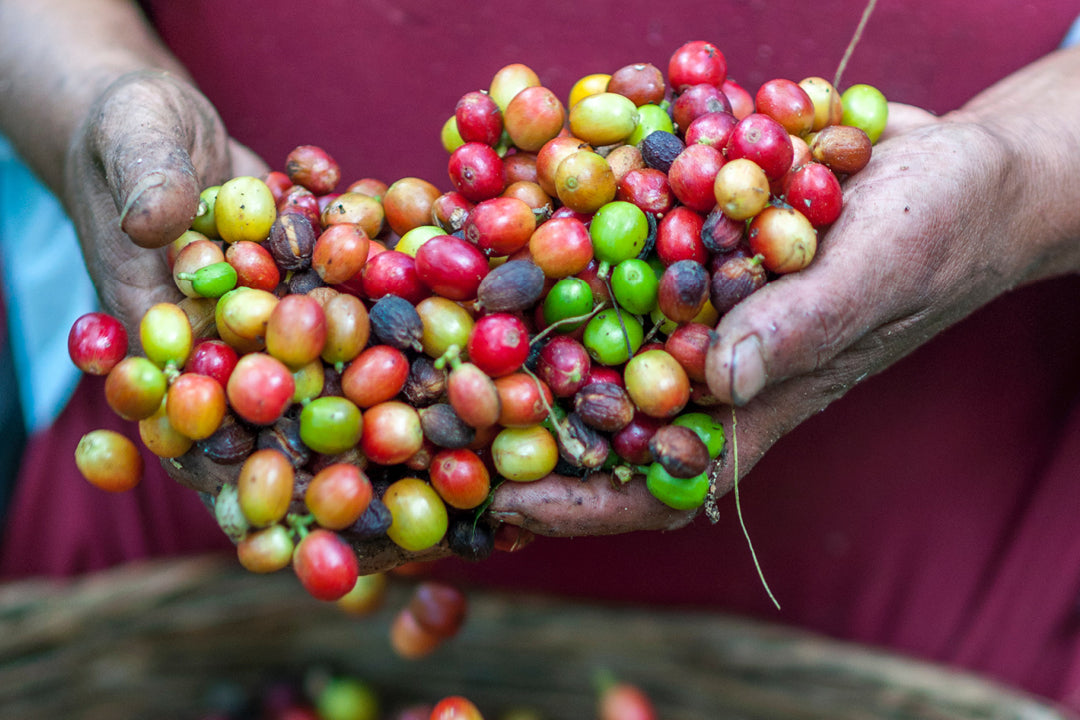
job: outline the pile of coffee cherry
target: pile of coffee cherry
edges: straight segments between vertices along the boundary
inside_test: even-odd
[[[821,77],[769,80],[752,95],[727,76],[726,58],[714,44],[696,40],[675,50],[665,71],[644,62],[581,78],[564,104],[526,65],[500,68],[487,90],[466,92],[441,130],[448,157],[448,187],[415,177],[342,183],[340,167],[324,148],[301,144],[267,177],[236,177],[204,191],[190,229],[168,247],[168,261],[183,301],[153,305],[136,328],[141,352],[128,354],[128,328],[102,312],[84,316],[70,329],[70,356],[84,372],[106,375],[105,400],[122,418],[137,423],[144,445],[166,461],[196,452],[237,471],[215,494],[215,513],[246,568],[263,573],[291,566],[316,598],[337,600],[353,589],[359,574],[351,540],[384,537],[414,553],[443,543],[462,556],[480,559],[499,543],[498,530],[483,517],[493,489],[501,482],[528,483],[550,475],[609,474],[612,483],[643,482],[659,501],[682,511],[702,507],[710,490],[709,468],[726,443],[705,378],[705,357],[720,316],[768,282],[809,265],[820,235],[842,212],[841,180],[865,167],[888,116],[885,98],[874,87],[856,84],[842,93]],[[120,434],[99,430],[87,433],[74,453],[85,478],[110,491],[134,487],[142,473],[139,450]]]
[[[206,702],[207,708],[199,720],[485,720],[543,720],[547,715],[537,708],[521,705],[503,708],[496,717],[487,710],[483,715],[479,706],[466,694],[445,695],[434,701],[413,698],[389,699],[381,688],[352,671],[312,665],[295,675],[269,680],[249,690],[224,682],[210,689]],[[601,668],[594,679],[596,690],[595,719],[600,720],[656,720],[658,713],[652,698],[637,684],[614,676]]]

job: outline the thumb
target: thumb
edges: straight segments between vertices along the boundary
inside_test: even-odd
[[[163,247],[187,230],[197,211],[201,188],[224,177],[229,165],[228,144],[224,127],[210,103],[190,86],[165,73],[141,73],[123,78],[113,87],[101,104],[91,141],[91,155],[104,172],[119,219],[119,227],[136,244],[145,248]]]
[[[811,268],[768,283],[726,314],[717,327],[706,356],[706,379],[713,393],[722,403],[743,406],[765,388],[793,376],[822,372],[838,354],[866,332],[870,319],[860,306],[860,298],[866,297],[866,285],[851,285],[842,281],[853,273],[850,256],[840,253],[821,253]],[[839,378],[820,377],[821,383],[844,382]],[[836,391],[841,395],[845,389],[838,387]]]

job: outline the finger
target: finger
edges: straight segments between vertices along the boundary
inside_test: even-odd
[[[684,526],[696,513],[673,510],[656,499],[648,490],[642,477],[636,477],[625,483],[616,482],[607,474],[597,473],[582,479],[558,475],[550,475],[538,481],[526,483],[505,482],[497,489],[489,511],[494,520],[522,527],[541,535],[566,537],[615,534],[639,530],[669,530]]]
[[[91,141],[91,156],[104,171],[115,205],[121,229],[140,247],[163,247],[187,230],[197,210],[200,191],[206,183],[196,170],[196,158],[204,174],[222,175],[230,159],[223,154],[226,143],[223,127],[206,99],[166,74],[154,73],[127,77],[112,89],[100,107]]]
[[[706,356],[706,379],[713,394],[723,403],[738,406],[745,405],[769,384],[819,368],[867,328],[855,296],[830,292],[836,286],[816,279],[827,273],[807,271],[769,283],[727,313],[719,324]]]
[[[270,168],[256,153],[246,146],[232,139],[229,144],[231,163],[230,175],[235,177],[239,176],[264,177]]]
[[[706,357],[706,377],[711,391],[721,402],[742,407],[768,384],[822,368],[841,351],[874,330],[918,316],[929,301],[934,280],[948,279],[951,272],[948,253],[956,251],[943,243],[932,243],[933,229],[949,219],[933,215],[934,206],[915,194],[923,192],[919,177],[930,174],[940,160],[933,157],[935,148],[927,144],[916,153],[902,151],[903,145],[883,147],[863,170],[846,184],[844,192],[845,211],[826,233],[819,233],[817,253],[809,267],[773,280],[728,311],[719,323]],[[866,368],[858,371],[861,376],[878,369],[872,362],[885,356],[883,343],[896,341],[884,330],[867,342]],[[905,178],[897,190],[894,181]],[[948,180],[947,187],[959,187]]]
[[[888,118],[885,129],[878,141],[879,143],[894,137],[906,134],[916,129],[937,123],[940,119],[933,114],[921,108],[901,103],[888,103]]]

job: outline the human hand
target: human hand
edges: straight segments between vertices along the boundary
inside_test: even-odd
[[[740,475],[745,474],[779,438],[868,378],[890,366],[950,326],[1013,287],[1067,270],[1073,263],[1062,254],[1060,238],[1041,220],[1032,220],[1030,157],[1020,155],[1011,138],[972,120],[966,112],[938,118],[909,106],[891,105],[890,124],[869,165],[844,185],[844,210],[838,222],[820,237],[819,254],[805,271],[774,281],[729,313],[721,321],[706,364],[710,387],[718,398],[738,408]],[[720,488],[732,485],[732,463],[721,472]]]
[[[211,498],[216,498],[221,488],[226,484],[236,484],[241,468],[241,464],[222,464],[213,461],[197,446],[179,458],[162,462],[171,479],[201,494],[205,500],[209,511],[213,512]],[[360,574],[365,575],[388,571],[409,562],[426,562],[449,556],[453,553],[446,539],[432,547],[418,552],[409,551],[397,545],[384,533],[374,537],[359,537],[350,535],[348,531],[342,531],[342,537],[352,545],[358,558]]]
[[[910,106],[892,105],[890,124],[869,165],[844,183],[845,207],[840,219],[819,238],[819,254],[807,269],[772,281],[721,318],[708,358],[709,388],[725,405],[714,409],[728,436],[728,448],[713,470],[718,495],[731,490],[737,469],[742,478],[777,440],[862,381],[896,362],[945,328],[1012,287],[1042,276],[1053,267],[1051,247],[1028,239],[1032,228],[1023,223],[1021,180],[1008,150],[996,135],[959,117],[940,119]],[[649,497],[642,484],[617,489],[600,479],[583,487],[577,479],[551,478],[532,486],[503,486],[492,508],[506,522],[521,524],[543,535],[599,534],[684,524],[692,515],[667,510]],[[738,459],[732,454],[732,405],[738,422]],[[566,502],[570,496],[588,495],[585,502]]]

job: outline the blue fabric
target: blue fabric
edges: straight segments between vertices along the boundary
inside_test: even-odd
[[[1080,45],[1080,16],[1077,19],[1070,28],[1062,44],[1062,47],[1070,47]]]
[[[86,270],[73,226],[55,197],[20,160],[4,137],[0,136],[0,279],[4,285],[12,350],[25,426],[32,432],[48,426],[68,401],[80,375],[67,354],[67,333],[74,320],[97,306],[95,291]]]

